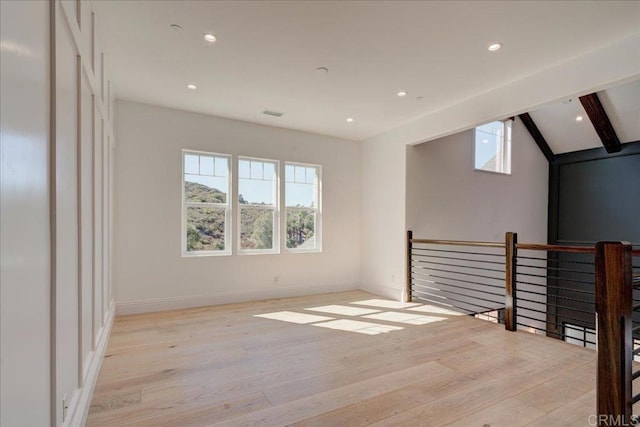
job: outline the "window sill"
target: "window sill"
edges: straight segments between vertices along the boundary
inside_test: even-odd
[[[229,256],[233,255],[229,252],[216,252],[206,251],[203,251],[199,252],[192,253],[188,252],[183,252],[182,255],[183,258],[190,258],[209,257],[214,257]]]
[[[277,255],[281,252],[279,250],[261,251],[241,250],[239,250],[237,254],[241,256],[248,255]]]
[[[302,250],[292,249],[286,249],[284,253],[289,254],[314,254],[322,253],[322,249],[311,249],[307,250],[303,249]]]
[[[478,172],[496,175],[511,176],[511,172],[507,173],[508,172],[491,171],[487,170],[474,168],[473,170],[474,172]]]

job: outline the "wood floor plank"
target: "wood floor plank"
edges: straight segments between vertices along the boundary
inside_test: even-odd
[[[428,392],[429,381],[416,384],[366,399],[304,420],[293,424],[291,426],[302,427],[318,426],[317,427],[346,425],[351,426],[366,426],[378,421],[397,415],[436,398]]]
[[[568,427],[591,426],[595,425],[593,417],[596,412],[596,392],[594,390],[572,401],[564,402],[563,406],[527,424],[532,427],[547,427],[551,426],[558,427]]]
[[[530,422],[546,414],[545,413],[522,401],[517,399],[508,399],[496,403],[474,413],[466,417],[449,424],[452,427],[466,427],[472,425],[499,427],[518,427],[527,425]]]
[[[347,292],[117,317],[115,322],[89,412],[87,426],[264,426],[379,426],[508,425],[573,425],[595,411],[595,352],[526,332],[506,332],[503,326],[469,317],[430,313],[427,307],[415,312],[407,308],[390,309],[351,303],[380,298],[362,291]],[[349,329],[354,323],[341,323],[348,330],[337,330],[279,320],[255,316],[281,312],[321,315],[340,320],[355,320],[375,325],[403,328],[372,336]],[[438,321],[420,325],[402,324],[393,313],[438,316]],[[330,314],[306,308],[338,305],[362,309],[340,311],[333,307]],[[369,308],[386,314],[376,319],[363,317]]]
[[[410,412],[405,412],[381,420],[376,422],[369,425],[371,427],[429,427],[429,424],[422,420],[417,417]]]
[[[593,375],[583,375],[584,371],[593,372],[596,368],[595,363],[590,363],[569,371],[561,371],[558,375],[543,383],[529,390],[519,394],[516,398],[545,413],[550,413],[572,401],[581,397],[595,389],[595,379]]]
[[[444,375],[449,370],[434,362],[413,367],[409,367],[401,371],[395,372],[347,385],[290,402],[235,418],[229,422],[219,424],[228,426],[241,425],[267,425],[271,426],[288,425],[348,405],[399,389],[418,382],[425,377]]]

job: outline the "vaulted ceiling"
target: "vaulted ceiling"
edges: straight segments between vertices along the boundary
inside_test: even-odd
[[[603,147],[603,143],[579,98],[569,98],[560,102],[545,106],[529,113],[534,122],[554,154],[559,154],[593,148]],[[625,143],[640,141],[640,79],[632,82],[621,85],[598,92],[596,94],[620,142]]]
[[[608,45],[640,32],[640,1],[579,2],[575,1],[482,1],[430,2],[327,1],[305,2],[261,1],[96,1],[103,22],[102,35],[117,97],[192,111],[357,140],[365,139],[492,89]],[[562,118],[545,119],[555,111],[542,109],[533,113],[545,131]],[[626,95],[613,90],[603,97],[603,103],[625,105]],[[550,144],[571,140],[558,130],[548,131]],[[637,127],[625,124],[620,126],[621,139],[632,139]],[[593,134],[584,128],[579,138],[582,144],[597,145]],[[580,105],[573,102],[556,110],[570,117]],[[493,53],[486,49],[491,42],[502,42],[503,48]],[[202,39],[205,32],[214,33],[218,41],[209,44]],[[556,151],[572,151],[579,143],[568,142]],[[279,118],[262,114],[267,109],[285,113]],[[171,30],[171,24],[181,25],[182,31]],[[197,90],[187,90],[186,84],[196,84]],[[408,91],[407,97],[396,96],[398,91]],[[326,66],[328,73],[315,69]]]

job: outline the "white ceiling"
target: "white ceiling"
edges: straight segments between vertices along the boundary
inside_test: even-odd
[[[192,111],[357,140],[365,139],[474,96],[640,32],[640,1],[581,2],[577,1],[516,1],[423,2],[329,1],[301,2],[264,1],[96,1],[110,71],[117,97]],[[502,50],[494,53],[486,51],[487,43],[498,40],[505,44]],[[264,108],[285,112],[281,119],[262,115]],[[211,31],[219,40],[210,46],[202,38],[202,33]],[[325,76],[314,70],[321,65],[330,69]],[[181,25],[183,32],[175,32],[168,27],[174,23]],[[410,94],[403,98],[395,96],[398,90],[407,90]],[[197,84],[198,90],[186,90],[187,82]],[[355,123],[346,123],[347,116],[355,117]]]
[[[580,102],[579,99],[572,99],[546,106],[529,113],[554,153],[558,154],[592,148],[602,147],[602,143]],[[626,143],[640,140],[640,81],[636,81],[598,92],[598,95],[620,141]],[[583,116],[583,121],[576,121],[576,116]]]
[[[622,143],[640,141],[640,80],[629,84],[616,87],[599,93],[599,97],[607,114],[610,119],[618,137]]]

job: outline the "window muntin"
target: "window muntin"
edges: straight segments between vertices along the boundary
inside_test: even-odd
[[[182,238],[183,255],[227,255],[231,253],[230,234],[230,156],[208,153],[189,151],[184,150],[183,155],[183,219]]]
[[[577,345],[588,348],[595,349],[597,341],[596,332],[594,329],[589,328],[568,323],[564,323],[564,340],[568,343]]]
[[[211,255],[230,255],[232,251],[231,232],[231,208],[233,199],[231,195],[232,177],[230,155],[183,150],[183,200],[182,247],[184,256]],[[240,157],[238,161],[238,228],[233,228],[238,234],[238,253],[280,253],[280,185],[279,162],[274,160]],[[317,165],[286,162],[284,171],[285,199],[285,217],[283,222],[285,226],[286,248],[287,252],[321,252],[321,166]]]
[[[278,178],[278,161],[240,157],[238,161],[238,188],[239,218],[239,253],[275,253],[279,251],[279,243]]]
[[[479,126],[475,128],[474,137],[474,166],[475,170],[507,174],[511,174],[511,141],[512,119],[502,121],[496,121]]]
[[[286,245],[287,251],[305,251],[312,252],[321,250],[321,211],[320,207],[321,185],[321,171],[320,166],[286,162],[285,167],[285,177]]]

